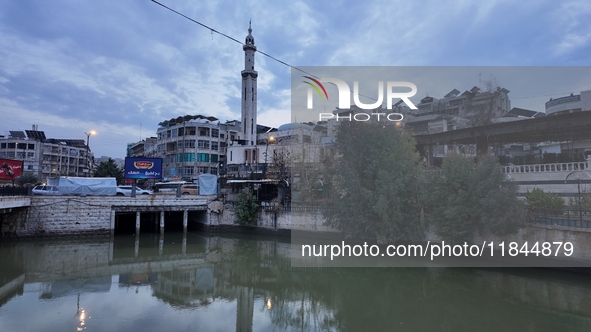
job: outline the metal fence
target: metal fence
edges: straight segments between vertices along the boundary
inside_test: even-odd
[[[28,188],[26,187],[20,187],[7,186],[3,187],[0,187],[0,196],[24,196],[28,195]]]
[[[538,210],[530,211],[530,219],[531,223],[541,225],[550,225],[570,227],[591,229],[591,210],[580,210],[576,208],[568,208],[564,210]]]

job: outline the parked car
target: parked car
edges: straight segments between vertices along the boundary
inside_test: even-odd
[[[42,185],[37,185],[32,189],[32,193],[36,195],[58,195],[58,189],[56,186]]]
[[[131,196],[132,189],[132,185],[124,185],[122,186],[118,186],[116,195],[119,196]],[[152,194],[152,191],[142,189],[138,187],[136,187],[136,195],[147,195]]]
[[[185,195],[189,194],[196,195],[198,194],[199,185],[197,184],[185,184],[181,186],[181,194]]]

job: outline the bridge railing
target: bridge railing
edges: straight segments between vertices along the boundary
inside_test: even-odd
[[[503,172],[508,174],[515,173],[535,173],[552,172],[569,171],[590,170],[590,161],[585,161],[581,162],[560,163],[546,164],[519,165],[507,166],[501,166]]]
[[[0,196],[24,196],[28,195],[28,188],[24,187],[23,187],[4,186],[6,187],[0,187]]]

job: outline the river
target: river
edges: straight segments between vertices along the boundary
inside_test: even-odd
[[[162,238],[158,234],[118,235],[113,238],[89,239],[27,240],[0,242],[0,330],[4,332],[20,331],[348,331],[591,331],[591,276],[545,269],[403,268],[291,268],[288,238],[255,236],[207,235],[192,233],[166,233]]]

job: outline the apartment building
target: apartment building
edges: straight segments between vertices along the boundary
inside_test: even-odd
[[[60,176],[89,176],[94,157],[83,139],[62,139],[46,138],[45,133],[37,130],[37,126],[33,125],[33,130],[17,131],[10,131],[4,135],[0,135],[0,158],[20,160],[24,160],[24,167],[23,172],[29,172],[34,174],[42,181],[49,177]]]

